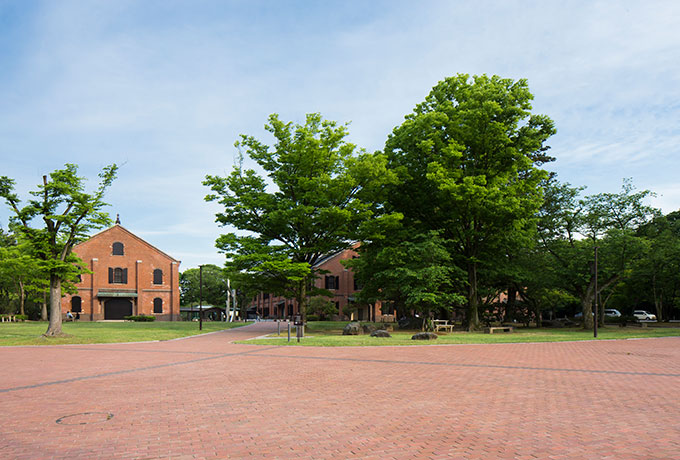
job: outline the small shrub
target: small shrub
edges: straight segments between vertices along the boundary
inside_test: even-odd
[[[125,316],[124,319],[129,321],[142,322],[152,322],[156,320],[155,316],[141,315],[132,315],[130,316]]]
[[[605,317],[605,324],[619,324],[624,328],[626,324],[637,323],[638,321],[634,316],[630,315],[623,315],[620,317]]]
[[[320,319],[325,320],[332,318],[333,315],[338,313],[337,307],[334,302],[331,302],[327,297],[317,296],[310,299],[307,310],[308,314],[307,317],[310,321],[312,320],[308,318],[313,315]]]
[[[618,323],[621,327],[625,327],[628,325],[635,325],[639,324],[639,322],[637,318],[631,315],[624,315],[618,318],[611,318],[611,320],[617,320],[615,321],[606,320],[607,322]]]
[[[318,315],[314,315],[314,314],[312,315],[307,315],[307,321],[318,321],[320,320]]]
[[[28,315],[24,315],[18,314],[20,315],[15,315],[16,320],[19,321],[24,321],[28,319]]]

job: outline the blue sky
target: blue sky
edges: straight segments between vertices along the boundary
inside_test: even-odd
[[[306,113],[321,112],[325,118],[350,123],[350,140],[368,151],[380,150],[389,134],[438,81],[458,73],[499,75],[510,79],[527,78],[535,98],[533,111],[554,118],[558,132],[549,142],[557,161],[549,166],[564,181],[588,187],[586,192],[619,191],[623,177],[631,177],[637,187],[658,193],[651,203],[666,212],[680,209],[680,29],[680,1],[276,1],[0,1],[0,174],[16,178],[18,191],[25,199],[43,175],[70,161],[93,182],[102,166],[116,161],[122,168],[107,197],[112,216],[120,212],[122,225],[183,262],[181,269],[224,261],[213,245],[222,230],[213,222],[218,205],[202,201],[208,190],[200,184],[206,174],[227,175],[235,161],[234,142],[241,132],[270,141],[263,127],[269,114],[276,112],[285,120],[303,121]],[[0,223],[6,229],[9,212],[1,206]]]

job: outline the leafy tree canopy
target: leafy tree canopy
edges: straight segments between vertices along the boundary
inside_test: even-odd
[[[203,265],[202,274],[203,289],[202,290],[202,300],[204,305],[226,306],[228,288],[227,283],[227,277],[224,269],[212,264]],[[180,273],[180,301],[181,305],[198,305],[200,300],[200,280],[201,276],[199,268],[191,268]]]
[[[51,336],[61,335],[61,308],[62,282],[72,280],[82,269],[82,261],[72,253],[73,246],[79,242],[85,240],[91,231],[111,224],[107,213],[102,210],[106,204],[103,200],[104,194],[116,176],[117,168],[115,164],[104,168],[99,175],[100,183],[93,193],[86,193],[85,188],[85,179],[77,175],[77,165],[67,164],[63,169],[56,170],[48,176],[43,176],[43,183],[38,185],[37,190],[29,192],[32,197],[23,207],[19,198],[14,191],[15,180],[5,176],[0,176],[0,194],[14,213],[11,222],[29,245],[33,254],[41,261],[42,269],[49,275],[50,285],[50,321],[46,335]]]
[[[347,141],[348,128],[322,118],[320,114],[308,114],[303,126],[284,122],[274,113],[265,127],[276,139],[274,146],[269,146],[250,136],[242,135],[235,145],[239,150],[239,161],[230,175],[223,177],[209,175],[203,183],[214,192],[205,197],[207,201],[218,201],[225,209],[217,215],[217,222],[225,226],[233,226],[241,232],[225,234],[217,240],[217,247],[228,255],[227,269],[246,274],[266,291],[277,293],[290,292],[297,299],[302,315],[306,314],[306,300],[315,263],[327,254],[349,247],[356,229],[375,213],[366,197],[388,177],[383,155],[369,154]],[[244,167],[244,156],[255,161],[265,175]]]
[[[424,233],[434,231],[446,241],[452,260],[467,272],[467,321],[470,329],[478,328],[478,269],[490,265],[510,247],[528,243],[535,226],[534,216],[542,202],[541,183],[548,175],[538,167],[553,159],[547,155],[546,141],[555,131],[552,120],[546,116],[530,114],[532,95],[525,80],[515,81],[498,77],[459,75],[441,81],[388,138],[385,149],[388,165],[399,177],[398,184],[389,190],[387,209],[404,214],[404,225],[414,231]]]
[[[644,253],[645,241],[636,234],[638,226],[652,219],[659,212],[643,203],[652,193],[648,191],[636,191],[629,179],[625,180],[620,193],[602,193],[580,198],[581,189],[572,187],[568,184],[560,184],[554,178],[546,185],[546,199],[540,212],[539,235],[541,248],[552,257],[554,270],[560,287],[579,299],[582,306],[585,328],[592,328],[592,305],[595,299],[595,274],[591,266],[594,256],[594,246],[599,247],[598,274],[598,294],[612,287],[630,273],[631,263]],[[600,305],[600,318],[603,318],[603,305]]]

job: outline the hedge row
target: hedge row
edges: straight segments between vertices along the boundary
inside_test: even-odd
[[[139,315],[133,315],[131,316],[125,316],[124,319],[129,321],[144,322],[152,322],[156,320],[155,316]]]

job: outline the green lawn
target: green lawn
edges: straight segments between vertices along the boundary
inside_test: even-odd
[[[368,335],[352,336],[341,336],[342,328],[347,322],[309,322],[306,331],[306,337],[298,344],[293,330],[290,343],[287,342],[287,331],[282,327],[281,339],[274,334],[272,338],[242,341],[237,343],[273,345],[316,346],[366,346],[452,344],[518,343],[525,342],[548,342],[593,340],[593,333],[579,328],[516,328],[514,333],[497,333],[491,334],[462,332],[446,333],[439,333],[438,339],[430,341],[411,340],[411,336],[418,331],[394,331],[391,338],[375,338]],[[662,327],[650,327],[646,328],[634,327],[623,328],[613,325],[598,329],[598,340],[658,337],[680,336],[680,328]]]
[[[166,340],[222,330],[245,325],[244,323],[203,322],[203,331],[199,331],[199,322],[160,322],[71,322],[63,323],[63,331],[70,337],[48,338],[41,336],[47,329],[47,322],[0,323],[0,346],[33,345],[78,344],[129,342],[161,340]]]

